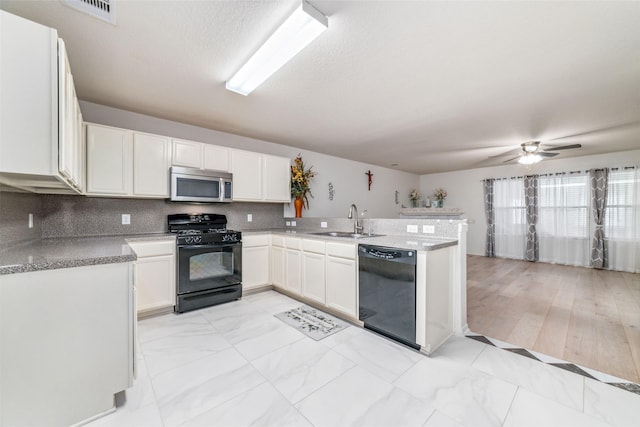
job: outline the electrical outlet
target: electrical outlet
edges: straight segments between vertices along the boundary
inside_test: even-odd
[[[428,233],[432,234],[435,233],[435,226],[433,225],[423,225],[422,230],[423,233]]]
[[[131,220],[131,218],[130,214],[122,214],[122,225],[129,225]]]
[[[416,225],[407,225],[407,232],[410,233],[418,233],[418,226]]]
[[[289,226],[291,226],[291,222],[289,221],[285,221],[285,225],[288,227]]]
[[[320,223],[320,227],[323,228],[327,228],[328,225],[327,222],[323,221]]]
[[[34,225],[33,220],[33,215],[34,214],[30,213],[28,215],[28,228],[33,228]]]
[[[252,222],[252,214],[247,214],[247,222]]]

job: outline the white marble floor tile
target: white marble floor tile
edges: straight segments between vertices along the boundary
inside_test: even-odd
[[[133,383],[133,386],[125,390],[123,395],[119,395],[116,401],[118,407],[118,411],[124,410],[129,411],[134,411],[150,404],[156,402],[155,394],[152,385],[146,366],[145,359],[137,359],[137,375]]]
[[[232,329],[237,325],[243,323],[257,315],[268,315],[265,311],[261,309],[254,304],[251,304],[244,300],[235,301],[198,310],[198,312],[208,320],[220,332],[226,332]]]
[[[452,336],[441,346],[429,356],[431,359],[438,360],[442,360],[451,362],[455,362],[470,366],[485,348],[487,345],[472,339],[460,336]]]
[[[219,333],[207,330],[193,330],[178,334],[165,337],[142,343],[142,349],[149,373],[152,377],[160,373],[198,359],[204,357],[211,355],[231,347],[231,344]]]
[[[459,423],[437,410],[436,409],[432,415],[429,418],[423,427],[465,427]]]
[[[262,383],[256,387],[184,423],[180,427],[244,426],[261,427],[306,427],[311,425],[300,412],[268,383]]]
[[[243,356],[249,360],[254,360],[273,351],[306,337],[303,333],[288,325],[271,315],[265,318],[256,318],[254,322],[245,324],[242,328],[233,330],[223,335]]]
[[[600,420],[589,416],[577,410],[538,395],[522,388],[519,388],[510,410],[504,423],[504,427],[597,427],[605,427],[610,425]]]
[[[267,291],[251,295],[243,299],[257,306],[271,314],[277,314],[293,308],[298,307],[305,304],[274,291]]]
[[[583,385],[584,377],[580,375],[555,367],[547,365],[535,360],[497,348],[488,346],[473,363],[473,367],[496,377],[520,386],[530,391],[581,411],[583,407]]]
[[[215,331],[214,327],[197,311],[180,314],[171,313],[160,316],[144,319],[139,321],[137,330],[140,343],[176,334],[186,333],[194,331]]]
[[[266,381],[264,377],[252,366],[234,349],[228,349],[163,373],[153,378],[152,382],[156,395],[165,427],[175,426],[180,424]]]
[[[296,406],[305,417],[316,427],[364,426],[373,427],[378,426],[385,427],[422,426],[434,410],[417,399],[364,369],[357,366],[332,381],[300,402]]]
[[[354,362],[342,356],[325,346],[309,338],[305,338],[255,360],[251,363],[291,402],[295,403],[302,399],[354,366]]]
[[[162,421],[159,410],[156,404],[152,403],[133,411],[128,411],[118,410],[115,412],[98,419],[85,425],[92,427],[157,427],[162,426]]]
[[[606,384],[590,379],[585,379],[584,413],[593,416],[615,426],[640,426],[640,395]]]
[[[596,379],[603,382],[625,383],[630,382],[621,378],[585,367],[581,365],[577,365],[583,370],[592,376]]]
[[[426,357],[426,356],[397,344],[368,331],[362,330],[358,333],[335,338],[343,341],[333,347],[332,349],[339,353],[388,382],[392,382],[419,361]]]
[[[349,327],[347,328],[343,329],[336,333],[322,339],[319,342],[328,347],[333,348],[339,344],[343,344],[347,342],[355,336],[366,332],[360,327]]]
[[[500,426],[503,422],[516,391],[516,386],[486,374],[473,368],[456,363],[450,363],[437,360],[426,359],[418,363],[399,378],[394,384],[462,425],[473,426]]]

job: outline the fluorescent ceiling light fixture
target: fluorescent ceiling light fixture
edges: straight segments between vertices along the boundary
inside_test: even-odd
[[[542,156],[535,154],[527,154],[522,156],[518,159],[518,163],[522,164],[529,165],[537,163],[542,160]]]
[[[226,89],[245,95],[249,94],[328,28],[328,18],[307,2],[303,0],[301,4],[240,69],[231,79],[226,82]]]

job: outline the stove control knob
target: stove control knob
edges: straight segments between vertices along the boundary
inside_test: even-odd
[[[202,236],[197,235],[199,236],[194,236],[194,243],[201,243],[202,241]]]

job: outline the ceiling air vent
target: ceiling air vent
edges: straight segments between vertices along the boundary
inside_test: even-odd
[[[61,0],[64,4],[84,13],[115,25],[115,0]]]

